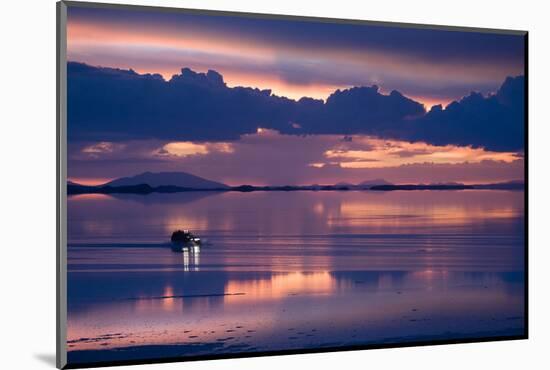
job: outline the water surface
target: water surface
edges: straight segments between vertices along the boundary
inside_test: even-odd
[[[326,192],[200,192],[140,195],[79,195],[68,198],[68,346],[70,363],[328,347],[428,340],[472,338],[522,334],[524,329],[524,215],[523,192],[468,190],[464,191]],[[207,241],[202,247],[181,253],[171,252],[168,243],[170,234],[178,228],[191,230]]]

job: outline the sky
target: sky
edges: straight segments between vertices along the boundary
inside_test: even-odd
[[[357,182],[382,177],[392,182],[490,182],[523,179],[524,38],[517,35],[288,20],[121,9],[69,7],[67,31],[68,81],[69,177],[74,181],[93,184],[146,171],[184,171],[232,185],[247,184],[269,185]]]

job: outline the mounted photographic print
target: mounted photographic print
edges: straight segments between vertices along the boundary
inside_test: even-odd
[[[88,3],[60,2],[58,12],[58,366],[66,368],[269,355],[527,338],[527,110],[527,32],[497,30]]]

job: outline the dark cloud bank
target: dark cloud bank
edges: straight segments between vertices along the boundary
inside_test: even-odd
[[[218,72],[197,73],[185,68],[166,83],[160,75],[140,75],[131,70],[94,67],[75,62],[68,62],[68,131],[70,140],[94,140],[113,141],[133,139],[155,139],[177,141],[200,141],[235,140],[244,134],[256,132],[258,127],[274,129],[287,134],[340,134],[344,135],[363,134],[385,138],[427,142],[439,145],[450,144],[479,146],[498,151],[520,151],[524,149],[524,76],[508,77],[495,95],[488,96],[473,93],[445,107],[435,106],[427,113],[422,105],[394,90],[388,95],[381,94],[377,86],[352,88],[334,92],[326,101],[304,98],[297,101],[272,95],[271,91],[240,87],[228,88]]]

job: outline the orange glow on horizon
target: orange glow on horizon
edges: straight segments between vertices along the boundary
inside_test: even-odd
[[[103,185],[115,179],[113,178],[96,178],[76,177],[70,177],[69,176],[68,181],[82,185],[87,185],[92,186]]]
[[[69,198],[72,201],[80,201],[93,200],[91,201],[98,200],[109,200],[113,199],[113,197],[107,194],[93,193],[89,193],[91,194],[80,194],[70,195]]]

